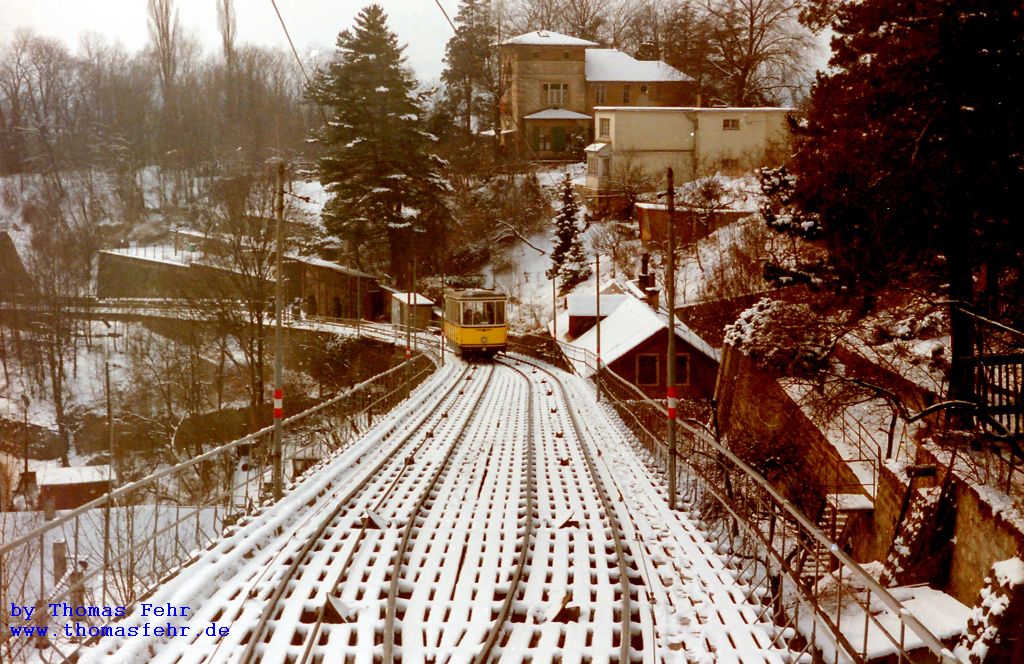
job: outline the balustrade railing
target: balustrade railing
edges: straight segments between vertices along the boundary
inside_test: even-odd
[[[67,603],[72,606],[125,606],[149,593],[166,577],[190,561],[239,521],[272,501],[272,427],[268,427],[121,487],[76,509],[56,513],[51,518],[40,512],[0,512],[0,633],[0,661],[22,661],[36,651],[35,639],[11,637],[10,626],[31,625],[7,610],[11,605],[26,606]],[[435,368],[435,360],[418,353],[410,359],[310,409],[285,419],[283,440],[285,477],[296,479],[310,467],[345,449],[380,417],[409,395]],[[44,656],[54,661],[62,661],[52,645]],[[109,621],[98,617],[96,625]]]
[[[698,422],[677,420],[677,481],[685,507],[702,524],[738,578],[748,599],[762,608],[758,619],[771,614],[777,629],[774,638],[794,651],[799,662],[802,656],[821,658],[814,661],[863,663],[885,657],[890,661],[959,662],[955,655],[873,577],[841,549],[798,508]],[[662,401],[652,399],[603,365],[599,375],[604,405],[616,413],[654,467],[666,474],[668,455],[666,447],[667,411]],[[596,356],[568,345],[560,345],[568,362],[587,376],[597,368]],[[532,356],[529,347],[521,345],[514,350]]]

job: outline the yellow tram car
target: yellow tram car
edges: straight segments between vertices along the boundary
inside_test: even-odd
[[[446,292],[444,300],[444,333],[447,342],[456,353],[464,357],[476,355],[491,357],[498,352],[505,352],[507,344],[507,324],[506,313],[507,295],[496,290],[478,289],[469,289]]]

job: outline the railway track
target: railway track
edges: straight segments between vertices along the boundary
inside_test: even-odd
[[[207,585],[174,582],[151,601],[196,605],[195,626],[215,621],[233,626],[227,636],[139,641],[104,639],[82,661],[249,662],[279,663],[560,662],[678,662],[735,654],[720,661],[786,661],[753,608],[729,594],[727,584],[737,583],[693,524],[665,508],[662,488],[644,470],[600,408],[586,400],[571,377],[524,358],[507,356],[490,365],[449,364],[353,448],[308,481],[320,484],[296,493],[296,515],[286,521],[274,509],[258,515],[222,547],[227,562],[212,559],[200,572]],[[749,629],[738,637],[700,634],[697,627],[714,624],[713,613],[723,626],[742,618]],[[247,544],[254,534],[262,537],[255,548]],[[135,611],[126,622],[142,620]]]

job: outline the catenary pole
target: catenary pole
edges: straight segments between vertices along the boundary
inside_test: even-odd
[[[668,209],[667,234],[666,286],[667,296],[668,320],[667,365],[667,430],[669,507],[675,510],[677,489],[676,482],[676,455],[675,434],[676,402],[675,321],[674,311],[675,305],[675,244],[674,221],[675,204],[674,197],[674,175],[671,166],[667,172],[667,205]]]
[[[273,463],[273,488],[275,500],[280,500],[283,492],[282,420],[283,416],[283,341],[282,320],[283,298],[283,272],[282,268],[285,164],[279,160],[277,171],[277,187],[275,205],[275,329],[274,380],[274,396]]]
[[[601,384],[600,380],[601,362],[601,323],[600,294],[600,251],[596,251],[596,282],[595,289],[596,311],[596,371],[595,375],[596,395],[596,400],[600,403],[601,397]]]
[[[557,305],[556,284],[557,276],[552,276],[552,332],[553,338],[557,345]]]

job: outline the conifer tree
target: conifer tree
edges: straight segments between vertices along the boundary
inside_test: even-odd
[[[416,81],[407,66],[396,36],[387,26],[387,18],[380,5],[371,5],[360,11],[353,27],[338,34],[336,59],[318,74],[309,89],[309,97],[327,109],[328,121],[317,136],[324,149],[317,168],[322,182],[333,196],[325,206],[324,219],[327,229],[346,243],[350,256],[361,266],[386,266],[399,283],[407,283],[411,250],[421,257],[429,255],[432,245],[445,225],[446,211],[443,199],[449,188],[441,173],[443,162],[430,151],[435,138],[423,129],[423,107],[416,93]]]
[[[550,279],[557,275],[560,281],[560,292],[564,295],[581,282],[589,278],[591,271],[582,244],[580,235],[582,231],[579,220],[579,206],[576,200],[571,180],[567,173],[560,186],[561,207],[554,220],[556,237],[552,253],[552,265],[545,275]]]
[[[1017,322],[1024,289],[1021,243],[1013,239],[1019,214],[1019,192],[1024,189],[1022,111],[1017,92],[1024,80],[1024,15],[1016,5],[998,0],[936,0],[932,2],[896,3],[883,0],[841,4],[836,14],[831,69],[814,86],[805,138],[792,170],[797,177],[793,203],[820,218],[820,229],[843,287],[870,291],[891,283],[932,281],[943,286],[948,300]],[[951,307],[953,364],[948,395],[955,399],[970,398],[972,338],[970,319]]]
[[[455,18],[456,33],[447,43],[445,51],[445,68],[441,75],[445,86],[445,100],[459,124],[466,132],[471,131],[474,119],[483,124],[490,125],[496,116],[496,91],[499,76],[498,63],[497,28],[487,0],[462,0]]]

